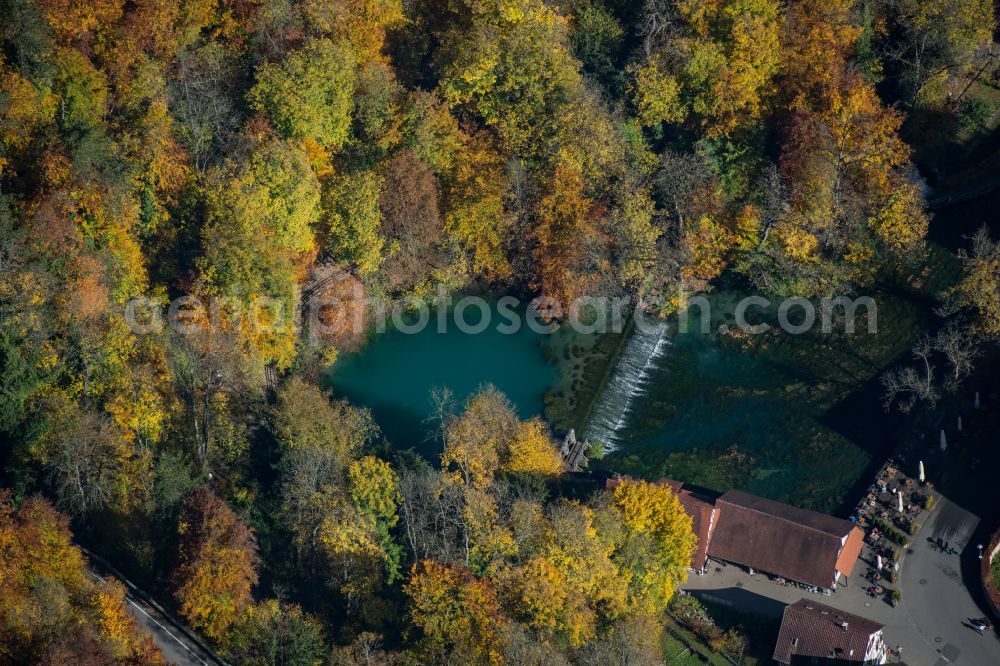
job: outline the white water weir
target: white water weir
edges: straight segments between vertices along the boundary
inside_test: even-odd
[[[583,430],[585,440],[603,443],[606,453],[615,450],[621,430],[626,424],[636,399],[645,393],[651,370],[655,367],[655,361],[663,355],[670,343],[667,337],[667,325],[661,324],[656,326],[636,326],[624,346],[611,375],[599,393]]]

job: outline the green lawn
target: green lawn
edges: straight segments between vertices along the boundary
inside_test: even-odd
[[[693,634],[669,621],[663,634],[662,652],[667,666],[691,666],[709,664],[713,666],[732,666],[724,657],[714,652],[706,645],[700,642],[698,638]]]

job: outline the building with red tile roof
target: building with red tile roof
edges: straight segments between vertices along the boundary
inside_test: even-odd
[[[820,588],[834,589],[840,576],[850,576],[861,551],[864,535],[860,528],[848,521],[737,491],[729,491],[716,500],[718,518],[708,549],[708,556]]]
[[[800,664],[885,664],[889,655],[883,636],[884,625],[807,599],[803,599],[785,608],[781,625],[773,656],[776,662],[789,665]]]
[[[698,539],[698,546],[692,557],[690,569],[704,573],[709,558],[732,563],[819,588],[834,589],[840,576],[850,577],[861,551],[864,537],[863,531],[851,522],[737,491],[730,491],[721,496],[665,477],[655,483],[672,487],[685,511],[692,518],[692,528]],[[625,477],[617,476],[607,480],[606,486],[611,490]]]
[[[679,502],[686,512],[692,519],[692,527],[695,534],[698,538],[698,545],[692,558],[691,567],[694,571],[702,572],[706,571],[709,546],[716,526],[717,510],[715,503],[715,496],[684,486],[676,489]]]

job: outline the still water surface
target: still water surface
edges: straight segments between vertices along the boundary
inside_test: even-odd
[[[395,446],[405,448],[412,447],[434,459],[440,447],[427,438],[433,424],[427,421],[432,412],[431,389],[445,387],[451,390],[459,404],[484,384],[492,384],[507,395],[521,418],[542,415],[544,392],[557,380],[557,367],[547,361],[544,348],[549,336],[537,333],[523,325],[517,333],[505,334],[496,329],[505,325],[494,309],[491,320],[495,323],[479,334],[460,332],[450,317],[446,332],[439,333],[433,317],[430,324],[418,333],[408,334],[394,328],[377,335],[359,352],[343,354],[329,370],[326,379],[336,395],[370,408],[385,437]],[[476,325],[476,313],[470,311],[465,320]]]

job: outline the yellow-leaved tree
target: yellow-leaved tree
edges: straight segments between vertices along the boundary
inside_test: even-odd
[[[624,529],[615,558],[624,565],[632,567],[633,572],[629,579],[629,603],[632,608],[650,615],[661,613],[666,607],[679,585],[688,579],[686,572],[697,544],[697,539],[692,530],[691,519],[684,510],[670,486],[629,479],[618,484],[613,491],[614,505],[620,512]]]
[[[0,640],[0,662],[7,664],[80,664],[84,666],[118,664],[166,664],[150,635],[140,630],[127,610],[123,585],[111,578],[96,584],[90,580],[81,551],[72,543],[68,519],[57,512],[46,500],[36,497],[26,499],[16,507],[10,490],[0,489],[0,626],[4,627]]]
[[[433,663],[445,657],[467,664],[502,664],[503,639],[508,624],[502,614],[495,590],[487,581],[477,579],[460,567],[443,565],[433,561],[423,561],[415,564],[404,590],[411,599],[411,620],[423,633],[422,654]]]
[[[208,488],[203,487],[195,491],[185,499],[178,525],[179,550],[177,567],[174,574],[175,596],[180,606],[180,613],[196,628],[213,640],[222,640],[230,626],[251,602],[251,589],[257,581],[257,547],[252,531],[229,507]]]
[[[775,0],[718,0],[707,2],[685,0],[675,3],[648,3],[643,47],[646,58],[630,67],[630,92],[641,121],[648,126],[694,120],[709,137],[723,136],[750,126],[762,116],[775,87],[775,79],[781,64],[779,37],[781,24],[781,4]]]

